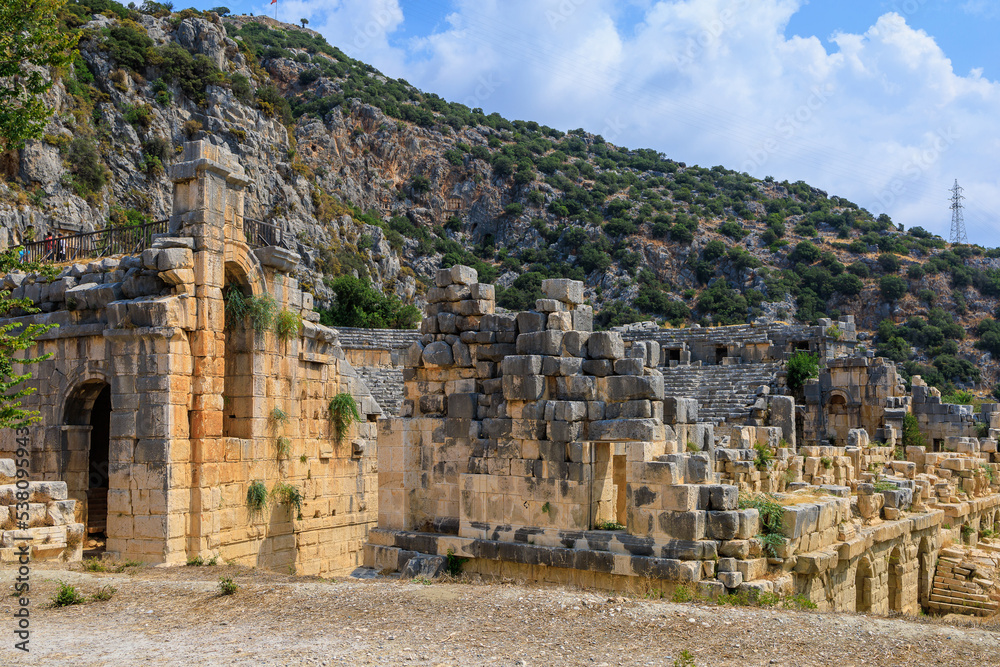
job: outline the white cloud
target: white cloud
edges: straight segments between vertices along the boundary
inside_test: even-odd
[[[632,3],[642,11],[643,21],[627,28],[618,23],[623,5],[607,0],[455,0],[446,25],[435,33],[392,47],[391,35],[403,24],[405,14],[396,0],[329,0],[300,4],[311,24],[348,53],[429,91],[512,118],[530,119],[565,129],[583,127],[625,146],[655,148],[678,160],[707,165],[720,164],[759,176],[801,179],[910,226],[919,225],[946,236],[949,230],[948,189],[956,177],[966,189],[970,239],[995,245],[992,211],[1000,208],[1000,181],[993,175],[1000,113],[1000,86],[976,71],[961,77],[931,35],[909,26],[903,16],[888,12],[862,34],[836,34],[826,43],[815,37],[785,37],[785,26],[802,4],[799,0],[682,0]],[[428,11],[417,4],[404,10],[411,15]]]

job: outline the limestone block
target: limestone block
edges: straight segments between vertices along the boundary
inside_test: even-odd
[[[618,403],[607,403],[605,413],[607,419],[643,419],[653,417],[652,410],[652,403],[648,400],[635,400]]]
[[[459,340],[452,345],[452,350],[455,366],[462,368],[470,368],[473,366],[473,362],[469,346]]]
[[[692,398],[684,398],[671,396],[666,398],[661,395],[663,402],[663,421],[668,424],[674,424],[693,423],[697,420],[698,408],[697,400]]]
[[[161,251],[160,249],[150,248],[143,251],[141,257],[143,267],[150,270],[159,270],[158,263],[158,258]]]
[[[717,511],[726,510],[737,510],[739,489],[735,486],[727,485],[711,485],[709,493],[709,500],[708,509]]]
[[[547,424],[547,430],[548,438],[555,442],[572,442],[578,440],[581,436],[583,429],[583,424],[579,422],[552,421]]]
[[[449,269],[450,273],[450,282],[454,284],[468,285],[472,285],[478,282],[478,272],[473,268],[462,265],[455,265]]]
[[[570,356],[577,357],[587,357],[588,340],[591,335],[589,331],[573,330],[565,333],[562,340],[563,344],[563,353]]]
[[[471,285],[471,298],[477,300],[487,300],[491,301],[495,300],[495,289],[494,285],[481,283],[476,283]]]
[[[555,330],[548,330],[518,335],[516,346],[517,354],[534,355],[551,355],[555,356],[560,355],[563,332]]]
[[[796,444],[794,401],[793,397],[789,396],[774,396],[770,398],[770,424],[781,429],[784,440],[794,449]]]
[[[588,356],[592,359],[620,359],[624,357],[624,342],[620,334],[616,332],[596,332],[591,334],[588,340]]]
[[[664,440],[665,435],[663,426],[659,421],[652,419],[617,419],[591,422],[589,426],[589,439],[597,441],[638,442],[655,442]]]
[[[547,316],[543,313],[531,311],[525,311],[517,314],[516,319],[518,333],[522,334],[543,331],[546,327]]]
[[[701,540],[705,538],[706,532],[706,511],[686,511],[684,512],[660,512],[658,521],[661,532],[682,540]]]
[[[598,377],[605,377],[614,373],[614,362],[610,360],[595,360],[589,359],[582,362],[581,369],[586,374]]]
[[[597,397],[596,384],[596,378],[579,375],[575,376],[557,377],[555,380],[556,394],[555,398],[566,400],[595,401]]]
[[[195,280],[195,275],[193,269],[188,269],[172,269],[159,272],[158,277],[168,285],[193,284]]]
[[[866,448],[870,445],[869,433],[864,429],[848,429],[847,446],[850,447]]]
[[[819,505],[793,505],[782,508],[781,521],[781,531],[784,536],[794,539],[815,531],[819,521]]]
[[[543,397],[545,389],[545,377],[538,375],[526,375],[520,376],[508,375],[504,375],[502,379],[503,397],[509,401],[534,401]]]
[[[557,312],[568,312],[568,306],[562,302],[552,299],[538,299],[535,303],[535,310],[544,313],[549,314]]]
[[[584,300],[584,283],[580,281],[565,279],[547,279],[542,281],[541,288],[546,297],[567,303],[576,304],[582,304]]]
[[[739,530],[739,513],[735,511],[707,511],[706,528],[706,532],[709,539],[724,540],[730,540],[735,538]]]
[[[185,248],[171,248],[158,250],[156,269],[161,272],[180,269],[194,269],[193,253],[192,250]]]
[[[645,358],[643,354],[643,358],[630,358],[618,359],[614,361],[614,372],[618,375],[623,375],[642,376],[645,365]]]
[[[759,511],[756,509],[751,508],[740,511],[740,526],[737,537],[742,540],[748,540],[754,538],[760,531],[760,524]]]
[[[587,403],[582,401],[549,401],[549,405],[553,406],[553,419],[561,421],[572,422],[581,421],[587,418]]]
[[[572,329],[583,332],[591,332],[593,329],[593,309],[591,306],[579,305],[571,311],[572,319]]]
[[[472,290],[470,285],[460,284],[452,284],[445,288],[444,289],[443,301],[458,301],[471,299],[472,295]]]
[[[436,341],[426,346],[423,351],[422,356],[423,363],[428,366],[449,366],[453,365],[455,361],[451,345],[443,341]]]
[[[601,379],[604,389],[604,396],[611,400],[618,401],[635,400],[639,399],[662,400],[664,392],[663,378],[658,376],[610,376]]]
[[[717,574],[717,577],[722,584],[728,589],[734,589],[740,586],[743,582],[743,574],[738,571],[731,571],[729,572],[721,572]]]
[[[570,313],[566,312],[553,312],[548,315],[547,320],[547,328],[550,329],[562,331],[569,331],[573,328],[572,317]]]
[[[542,371],[542,357],[538,355],[512,355],[504,358],[501,362],[501,372],[505,375],[539,375]]]
[[[478,394],[472,393],[453,393],[447,396],[447,413],[449,418],[466,419],[476,419],[478,407]]]

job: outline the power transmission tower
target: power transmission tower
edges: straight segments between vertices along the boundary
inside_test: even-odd
[[[961,201],[966,198],[961,194],[964,190],[959,185],[956,178],[954,186],[951,190],[952,194],[951,200],[952,218],[950,242],[954,244],[968,244],[968,241],[964,222],[963,207]]]

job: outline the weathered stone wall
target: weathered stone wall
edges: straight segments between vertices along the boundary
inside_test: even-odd
[[[66,479],[69,496],[77,500],[79,521],[88,523],[88,499],[96,501],[91,475],[106,474],[108,555],[157,563],[182,563],[195,555],[314,574],[342,572],[358,565],[367,530],[376,520],[375,420],[381,411],[345,358],[335,331],[317,324],[311,298],[290,275],[298,256],[280,247],[250,249],[243,237],[243,171],[226,150],[203,141],[186,145],[183,160],[173,167],[175,194],[169,233],[140,255],[65,268],[54,283],[22,277],[17,288],[39,301],[43,314],[18,318],[22,322],[54,322],[62,325],[42,336],[36,351],[54,355],[32,369],[37,391],[24,404],[43,413],[30,463],[33,479]],[[294,323],[281,339],[273,330],[252,331],[249,320],[225,322],[226,289],[240,289],[245,298],[270,296],[279,312]],[[341,391],[355,396],[362,418],[339,444],[332,433],[327,404]],[[92,464],[101,395],[109,387],[110,403],[104,410],[108,454],[106,471],[94,471]],[[249,515],[247,489],[257,480],[272,494],[262,518]],[[301,513],[272,493],[280,484],[296,488],[301,495]],[[0,439],[1,452],[13,450],[13,440]]]

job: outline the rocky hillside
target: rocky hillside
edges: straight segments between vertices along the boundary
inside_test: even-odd
[[[456,263],[476,265],[482,280],[497,282],[499,304],[512,309],[528,307],[539,294],[543,277],[584,279],[602,327],[651,318],[674,326],[766,320],[808,321],[854,313],[861,327],[879,333],[866,343],[946,390],[975,385],[990,391],[997,372],[991,356],[1000,353],[1000,324],[992,319],[1000,298],[1000,252],[972,246],[951,247],[919,228],[909,229],[803,183],[764,181],[720,167],[689,166],[651,150],[626,150],[582,129],[567,132],[451,103],[349,58],[314,32],[261,17],[226,16],[189,10],[171,14],[162,4],[146,2],[140,12],[109,0],[79,0],[66,6],[65,23],[80,31],[79,55],[68,71],[58,71],[48,100],[56,111],[42,139],[0,159],[0,246],[11,246],[52,231],[73,232],[168,217],[172,193],[166,171],[186,139],[205,138],[224,143],[240,158],[250,178],[246,215],[280,225],[305,259],[301,278],[323,308],[330,306],[336,277],[356,275],[403,302],[419,304],[434,269]]]

